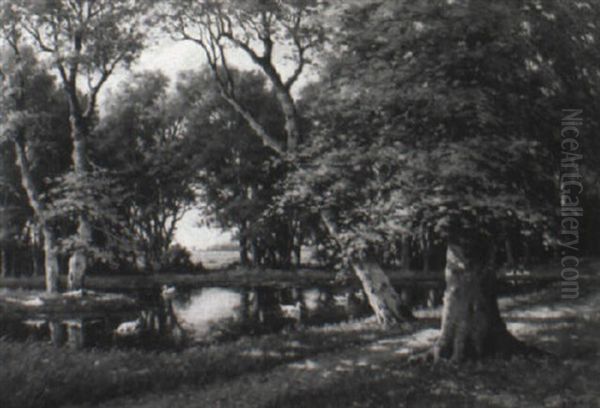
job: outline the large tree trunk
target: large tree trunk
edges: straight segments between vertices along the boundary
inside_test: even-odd
[[[469,358],[476,359],[491,355],[506,355],[526,350],[526,347],[509,333],[499,311],[495,289],[496,278],[494,264],[495,248],[486,244],[484,240],[471,240],[451,238],[448,243],[445,273],[446,286],[443,309],[441,334],[433,351],[436,360],[441,358],[459,361]]]
[[[59,288],[59,279],[58,246],[53,232],[47,224],[45,213],[46,210],[44,204],[39,198],[39,193],[33,179],[23,144],[18,140],[14,142],[17,160],[17,164],[21,174],[21,182],[28,198],[29,203],[42,227],[44,243],[45,259],[45,273],[46,291],[50,293],[58,292]]]

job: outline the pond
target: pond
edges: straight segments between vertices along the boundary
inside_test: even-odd
[[[302,327],[332,323],[369,316],[371,312],[365,294],[359,289],[347,287],[283,288],[264,287],[242,288],[205,287],[200,289],[187,289],[163,288],[163,290],[140,292],[135,295],[140,305],[139,310],[115,313],[76,315],[67,312],[52,316],[30,316],[26,319],[9,319],[4,316],[0,319],[0,335],[15,340],[51,341],[58,345],[65,345],[76,348],[89,347],[103,348],[116,347],[163,348],[182,347],[186,345],[231,340],[244,335],[257,335]],[[441,300],[441,289],[414,288],[399,290],[405,299],[409,299],[415,308],[438,306]]]

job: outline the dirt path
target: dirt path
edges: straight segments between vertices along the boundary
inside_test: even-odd
[[[438,334],[438,329],[425,328],[413,334],[375,341],[367,345],[319,355],[313,358],[280,366],[266,373],[244,375],[230,381],[201,388],[185,386],[172,393],[150,394],[134,399],[120,399],[107,402],[102,407],[154,408],[199,407],[373,406],[433,406],[548,407],[576,406],[587,407],[600,407],[600,395],[586,389],[595,390],[592,381],[600,375],[598,337],[600,333],[600,292],[596,292],[576,301],[560,302],[548,305],[532,304],[525,306],[526,296],[501,303],[510,330],[524,340],[544,348],[558,355],[561,361],[553,362],[532,362],[528,361],[494,362],[483,366],[479,363],[458,369],[450,367],[408,366],[407,356],[432,345]],[[532,369],[537,372],[534,378],[545,377],[531,383],[529,377],[518,378],[525,374],[532,374]],[[569,394],[569,384],[580,391]],[[543,297],[530,296],[530,301],[537,302]],[[581,406],[578,399],[587,398]],[[544,387],[551,395],[544,395]],[[585,370],[574,376],[581,369]]]

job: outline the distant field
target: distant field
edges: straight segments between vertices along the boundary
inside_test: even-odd
[[[239,262],[239,252],[236,250],[197,250],[192,252],[192,261],[196,263],[200,262],[206,269],[217,269],[225,267],[235,262]]]
[[[208,249],[206,250],[196,250],[192,251],[192,261],[195,263],[201,262],[204,267],[208,269],[218,269],[223,268],[231,264],[239,261],[239,253],[237,249],[224,250]],[[305,246],[302,251],[301,258],[303,265],[315,265],[314,256],[314,249]]]

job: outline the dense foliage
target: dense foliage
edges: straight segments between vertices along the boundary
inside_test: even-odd
[[[29,205],[21,180],[20,172],[16,162],[15,144],[25,147],[34,184],[40,193],[46,194],[57,184],[55,178],[68,171],[70,148],[68,140],[68,124],[65,114],[68,110],[66,100],[57,88],[54,78],[46,72],[35,57],[32,49],[27,47],[20,49],[6,46],[2,52],[0,72],[1,89],[0,106],[0,115],[3,119],[0,128],[0,151],[2,156],[0,178],[0,231],[2,274],[14,273],[19,270],[40,272],[39,266],[43,259],[37,221]],[[48,207],[51,203],[46,196],[43,200]]]
[[[533,1],[494,5],[477,1],[436,2],[405,2],[383,1],[352,9],[346,15],[340,35],[335,40],[341,52],[330,59],[326,74],[318,85],[319,95],[313,104],[312,121],[315,126],[310,145],[303,150],[304,164],[290,180],[290,199],[332,211],[343,228],[349,253],[371,252],[394,241],[404,233],[417,234],[432,230],[439,240],[461,231],[488,238],[502,236],[512,228],[524,235],[557,235],[555,214],[559,204],[560,139],[557,131],[564,109],[580,107],[585,110],[588,146],[596,143],[590,135],[598,130],[598,52],[593,47],[598,34],[594,21],[597,10],[583,4],[574,8],[559,1],[544,6]]]
[[[366,255],[397,264],[401,247],[434,247],[441,260],[447,237],[460,232],[535,246],[539,253],[557,243],[556,209],[561,204],[561,154],[560,121],[563,109],[583,109],[585,119],[581,139],[584,218],[582,235],[587,252],[597,251],[598,187],[598,123],[599,101],[598,7],[594,2],[516,1],[496,5],[481,1],[373,1],[369,2],[272,1],[162,2],[154,9],[144,2],[2,2],[4,42],[24,42],[24,68],[35,66],[32,59],[36,52],[46,65],[21,88],[9,85],[26,96],[28,106],[16,108],[3,99],[3,127],[10,126],[9,111],[38,112],[36,117],[21,115],[31,129],[25,132],[32,169],[67,255],[82,247],[103,264],[157,271],[168,269],[176,226],[187,210],[201,207],[208,224],[236,232],[242,263],[289,267],[303,243],[318,243],[326,260],[333,264],[345,256]],[[135,74],[115,86],[100,110],[96,98],[118,66],[130,67],[143,50],[147,31],[156,26],[197,45],[209,64],[171,83],[160,73]],[[29,239],[37,224],[20,182],[11,143],[3,143],[0,193],[2,245]],[[245,54],[256,71],[234,69],[232,50]],[[341,231],[336,240],[330,240],[320,218],[326,212]],[[3,84],[18,70],[10,53],[3,53]],[[91,242],[83,242],[76,232],[83,220],[92,224]],[[319,74],[315,82],[306,85],[301,79],[309,68]],[[71,155],[76,144],[85,154]],[[401,242],[411,235],[412,245]]]

